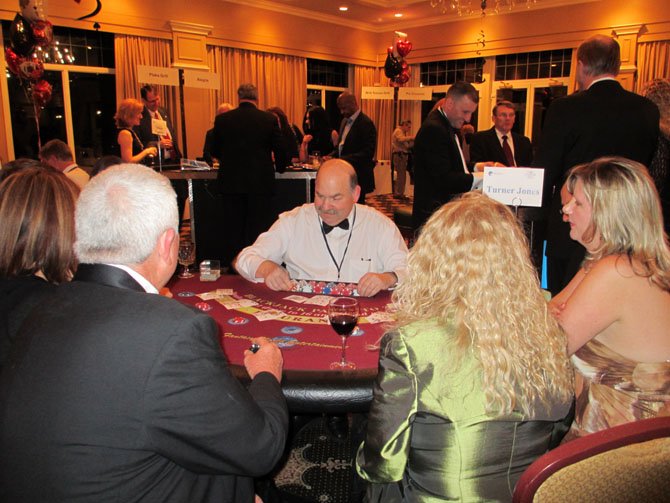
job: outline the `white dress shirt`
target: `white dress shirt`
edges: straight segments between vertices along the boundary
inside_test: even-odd
[[[361,277],[368,272],[381,273],[394,271],[400,283],[406,275],[407,247],[396,225],[387,217],[371,207],[356,204],[348,217],[350,228],[346,230],[337,227],[324,236],[320,218],[313,204],[305,204],[282,214],[268,231],[260,235],[254,244],[242,250],[237,259],[236,270],[249,281],[260,282],[264,280],[255,277],[256,271],[263,261],[269,260],[278,264],[284,263],[291,279],[335,281],[358,283]],[[342,263],[339,278],[336,263]]]

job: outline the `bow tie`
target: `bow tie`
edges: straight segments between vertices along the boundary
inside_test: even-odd
[[[330,225],[322,221],[323,231],[326,235],[327,234],[331,232],[335,227],[339,227],[343,229],[344,230],[348,230],[349,228],[349,222],[347,218],[339,223],[333,226]]]

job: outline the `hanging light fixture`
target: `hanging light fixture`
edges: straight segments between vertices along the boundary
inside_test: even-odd
[[[442,13],[453,12],[460,16],[478,13],[489,12],[498,13],[505,10],[509,11],[523,7],[528,8],[537,2],[537,0],[430,0],[431,7],[440,9]]]

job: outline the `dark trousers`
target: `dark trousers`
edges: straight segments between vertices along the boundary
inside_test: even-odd
[[[230,265],[240,251],[245,247],[254,243],[259,234],[269,229],[277,218],[277,214],[273,207],[270,194],[222,194],[222,233],[221,237],[222,265]]]

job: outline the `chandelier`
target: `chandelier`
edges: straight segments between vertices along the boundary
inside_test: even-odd
[[[430,0],[431,7],[440,9],[442,13],[455,12],[458,16],[469,15],[480,12],[483,15],[492,12],[496,14],[506,10],[509,11],[522,6],[528,8],[537,2],[537,0]]]

